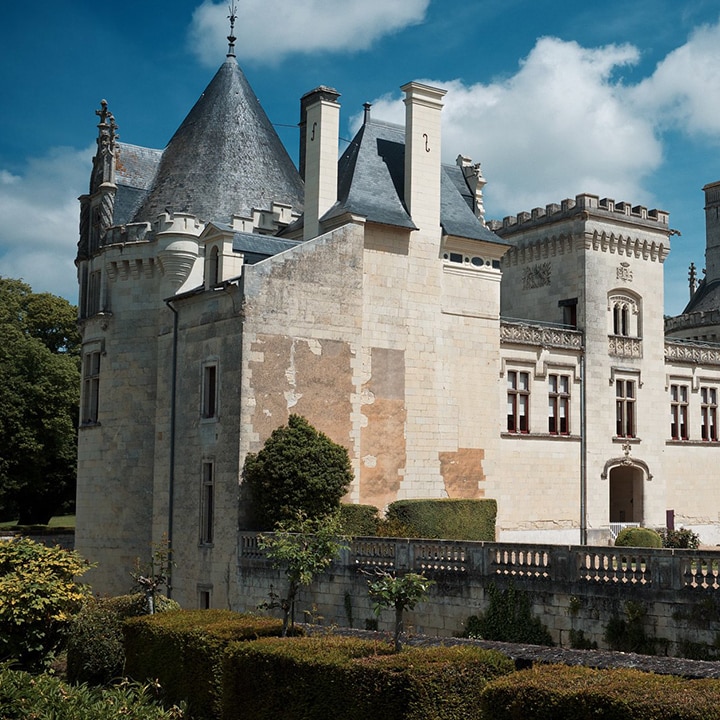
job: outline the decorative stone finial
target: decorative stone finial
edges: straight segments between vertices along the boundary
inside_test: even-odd
[[[689,281],[690,296],[691,300],[697,289],[697,273],[695,264],[692,261],[689,267],[689,273],[688,277]]]
[[[237,18],[236,13],[236,6],[234,0],[228,7],[229,13],[228,18],[230,21],[230,33],[227,37],[229,44],[227,55],[227,57],[235,57],[235,44],[236,38],[234,34],[234,25]]]

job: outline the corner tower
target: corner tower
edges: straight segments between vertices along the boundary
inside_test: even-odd
[[[77,549],[97,566],[89,578],[97,592],[120,593],[128,590],[128,574],[136,557],[147,558],[151,547],[168,530],[171,496],[172,362],[177,316],[172,306],[174,297],[202,292],[205,244],[199,239],[209,222],[251,233],[274,234],[290,224],[303,210],[303,183],[237,62],[232,42],[227,58],[163,151],[119,142],[117,125],[104,100],[101,105],[97,152],[94,159],[88,194],[81,196],[80,231],[77,258],[83,355],[81,422],[78,445]]]

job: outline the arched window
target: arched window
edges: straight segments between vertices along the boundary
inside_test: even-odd
[[[610,325],[609,331],[611,335],[630,337],[641,337],[641,306],[640,299],[631,295],[625,291],[621,293],[617,292],[613,292],[608,295],[608,306]]]

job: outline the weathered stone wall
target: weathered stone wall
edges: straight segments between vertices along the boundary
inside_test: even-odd
[[[406,615],[406,626],[426,635],[450,636],[462,633],[467,618],[488,608],[487,588],[491,583],[501,590],[511,585],[528,593],[534,614],[547,626],[556,644],[569,647],[571,630],[583,632],[585,640],[597,642],[600,649],[608,647],[603,633],[614,615],[625,620],[629,602],[645,611],[643,627],[648,638],[657,640],[658,649],[677,656],[689,642],[713,646],[720,631],[717,608],[720,603],[720,552],[535,545],[357,538],[330,569],[300,595],[296,612],[296,620],[323,618],[323,623],[364,628],[365,620],[374,618],[367,592],[367,582],[377,570],[421,572],[436,581],[428,600]],[[255,535],[242,534],[240,538],[238,583],[240,600],[236,610],[252,610],[268,599],[271,586],[277,594],[285,585],[281,570],[273,570],[257,546]],[[379,629],[391,630],[394,617],[389,609],[380,616]]]

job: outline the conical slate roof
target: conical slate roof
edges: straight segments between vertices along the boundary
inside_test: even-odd
[[[159,214],[167,210],[191,213],[205,221],[230,222],[233,214],[248,215],[253,208],[269,208],[272,200],[292,205],[298,211],[302,211],[304,192],[302,180],[234,57],[229,56],[165,148],[152,188],[135,215],[134,221],[152,221]]]

